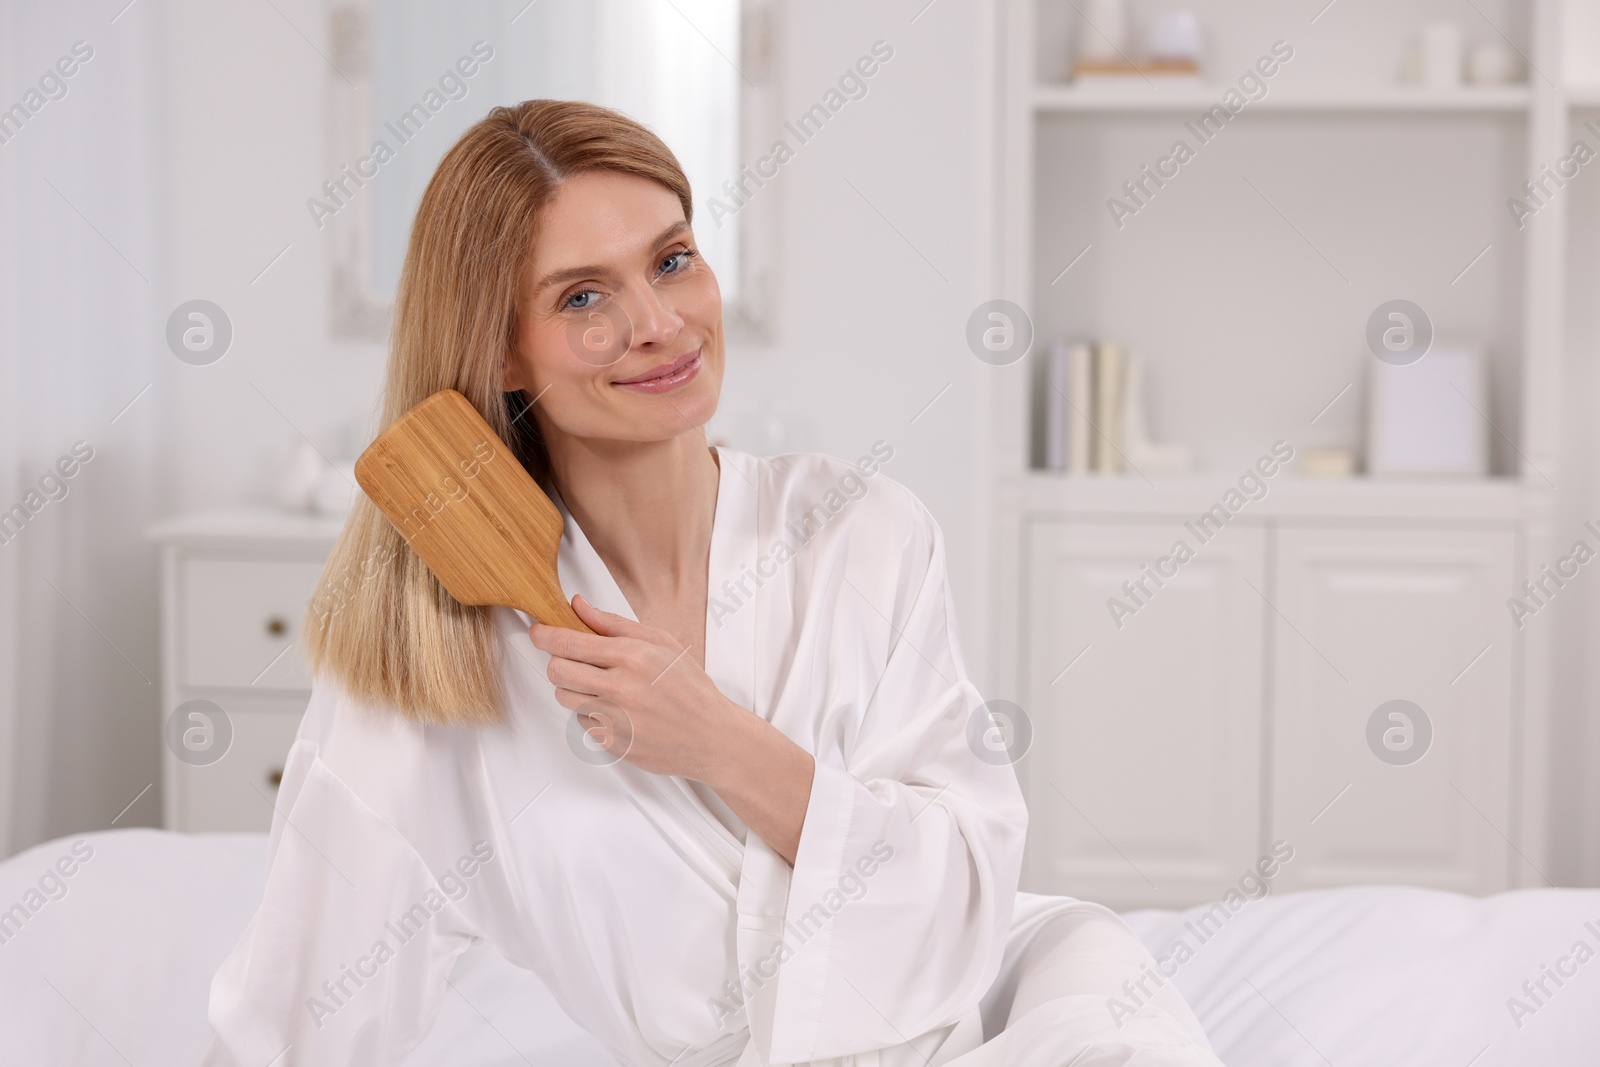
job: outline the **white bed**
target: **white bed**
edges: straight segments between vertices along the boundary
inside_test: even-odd
[[[1202,945],[1192,926],[1199,912],[1138,912],[1128,917],[1155,955],[1166,956],[1181,937],[1196,951],[1174,978],[1203,1020],[1222,1059],[1232,1067],[1349,1067],[1371,1064],[1454,1067],[1592,1067],[1600,1062],[1600,957],[1580,963],[1570,955],[1579,940],[1600,953],[1600,890],[1524,891],[1480,900],[1410,888],[1364,888],[1278,896],[1247,904]],[[205,1002],[211,975],[236,940],[264,884],[265,835],[185,835],[130,829],[43,844],[0,864],[0,918],[15,904],[42,904],[20,925],[0,928],[0,1061],[33,1067],[176,1066],[198,1062],[207,1041]],[[472,950],[459,965],[437,1027],[409,1062],[437,1067],[584,1067],[615,1063],[562,1013],[538,980],[486,951]],[[64,863],[74,871],[32,898],[28,895],[80,839],[94,854]],[[1547,978],[1537,1005],[1521,987],[1565,959],[1562,986]],[[1533,1011],[1514,1021],[1507,999],[1517,996]]]

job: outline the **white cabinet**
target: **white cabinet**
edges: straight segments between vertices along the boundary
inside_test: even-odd
[[[1298,888],[1396,881],[1480,894],[1506,887],[1512,739],[1514,633],[1504,601],[1513,587],[1514,534],[1500,531],[1288,528],[1278,531],[1273,656],[1271,833],[1295,844],[1296,858],[1284,868],[1282,886]],[[1400,707],[1401,720],[1379,715],[1395,764],[1378,757],[1367,727],[1376,711],[1391,700],[1409,700],[1421,713]]]
[[[1260,528],[1229,528],[1183,564],[1167,563],[1173,577],[1143,577],[1146,564],[1154,572],[1182,532],[1180,523],[1142,524],[1042,522],[1030,528],[1026,709],[1033,722],[1035,742],[1022,763],[1031,816],[1026,885],[1135,907],[1218,897],[1256,858],[1261,779],[1263,614],[1256,591],[1264,582],[1264,534]],[[1122,583],[1142,580],[1137,613],[1114,622],[1109,602],[1134,606]]]
[[[1027,524],[1021,599],[1023,698],[1035,732],[1032,747],[1019,766],[1032,815],[1023,887],[1098,900],[1119,907],[1186,905],[1220,898],[1279,839],[1295,848],[1274,884],[1282,889],[1397,882],[1484,894],[1518,883],[1512,814],[1518,794],[1514,677],[1521,651],[1505,607],[1519,543],[1513,529],[1424,523],[1319,524],[1301,517],[1265,516],[1235,523],[1199,547],[1179,517],[1153,516],[1135,521],[1036,517]],[[1195,549],[1189,562],[1161,564],[1181,537]],[[1157,588],[1149,573],[1176,571]]]
[[[162,704],[160,720],[152,726],[162,733],[164,825],[170,829],[199,832],[264,831],[270,827],[277,787],[309,695],[310,677],[297,641],[301,620],[341,520],[267,512],[233,512],[183,516],[156,524],[150,536],[162,546]]]

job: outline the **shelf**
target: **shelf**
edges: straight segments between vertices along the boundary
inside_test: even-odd
[[[1516,478],[1500,477],[1451,480],[1374,479],[1363,477],[1344,479],[1309,479],[1282,473],[1267,481],[1267,496],[1248,503],[1235,517],[1243,521],[1280,520],[1387,520],[1515,522],[1525,517],[1536,504],[1537,491]],[[1137,476],[1068,476],[1035,470],[1006,480],[1005,489],[1024,513],[1037,518],[1088,518],[1122,516],[1163,516],[1189,518],[1218,504],[1244,471],[1222,471],[1154,479],[1153,485]]]
[[[237,547],[242,544],[297,545],[325,550],[332,546],[344,525],[345,515],[292,513],[283,510],[243,508],[189,513],[156,521],[147,527],[146,536],[159,544],[194,548]]]
[[[1455,90],[1432,90],[1407,86],[1357,87],[1333,87],[1298,90],[1276,89],[1261,99],[1249,102],[1241,114],[1260,111],[1293,112],[1425,113],[1526,113],[1533,97],[1527,85],[1497,87],[1467,87]],[[1127,86],[1103,85],[1080,87],[1069,85],[1037,85],[1033,91],[1033,106],[1036,114],[1101,113],[1150,113],[1203,111],[1219,104],[1225,93],[1236,87],[1231,84],[1152,86],[1136,79]],[[1594,87],[1592,98],[1600,104],[1600,87]]]

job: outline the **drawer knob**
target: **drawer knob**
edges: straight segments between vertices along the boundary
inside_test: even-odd
[[[275,768],[267,773],[267,778],[269,785],[275,789],[280,786],[283,776],[283,768]]]
[[[277,616],[273,616],[268,619],[265,625],[266,632],[271,636],[276,637],[280,637],[286,634],[288,630],[287,622],[281,617]]]

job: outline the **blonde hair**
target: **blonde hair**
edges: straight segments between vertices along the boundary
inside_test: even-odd
[[[549,482],[549,461],[523,394],[502,392],[502,360],[514,354],[520,284],[544,210],[565,178],[584,171],[621,171],[657,182],[677,195],[687,221],[693,221],[689,183],[671,150],[651,131],[616,111],[577,101],[534,100],[494,109],[446,153],[425,190],[413,225],[397,292],[381,421],[387,427],[407,410],[438,390],[454,389],[466,395],[537,481]],[[393,707],[412,720],[435,725],[483,725],[499,720],[504,713],[491,608],[462,605],[449,594],[377,508],[359,496],[323,572],[302,628],[309,662],[316,674],[333,679],[355,698]]]

